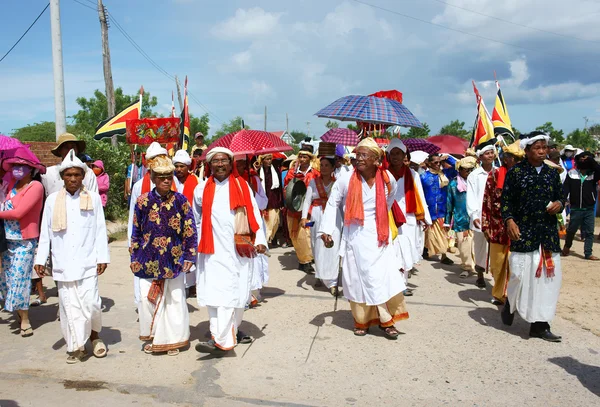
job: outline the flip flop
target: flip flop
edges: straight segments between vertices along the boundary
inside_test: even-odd
[[[175,356],[179,355],[180,351],[179,349],[171,349],[173,350],[168,350],[167,353],[168,356]]]
[[[97,358],[102,358],[106,356],[107,354],[107,348],[102,339],[97,339],[93,341],[92,342],[93,355]]]
[[[366,336],[368,332],[368,329],[356,328],[355,327],[353,332],[355,336]]]
[[[87,357],[87,353],[83,350],[78,350],[74,352],[69,356],[68,357],[66,361],[67,364],[75,364],[81,362]]]
[[[146,344],[143,348],[144,353],[148,354],[152,354],[153,353],[152,346],[151,344]]]
[[[22,328],[21,327],[20,332],[21,336],[25,338],[25,337],[29,337],[33,336],[34,333],[32,327],[30,326],[24,329]]]
[[[30,305],[31,307],[35,307],[40,306],[43,304],[47,303],[47,300],[45,300],[43,301],[38,298],[37,299],[33,301]]]
[[[467,278],[469,275],[469,271],[465,270],[460,273],[460,278]]]

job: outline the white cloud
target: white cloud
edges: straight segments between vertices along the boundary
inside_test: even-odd
[[[261,8],[257,7],[246,10],[242,9],[236,10],[235,15],[227,20],[214,26],[211,33],[220,39],[237,41],[240,40],[251,40],[270,35],[278,28],[280,18],[284,13],[273,13],[267,12]]]
[[[264,81],[252,80],[249,92],[256,100],[261,100],[275,97],[275,92],[271,86]]]
[[[246,70],[250,69],[250,66],[252,58],[252,54],[250,50],[246,50],[235,54],[231,56],[231,61],[237,69],[242,70]]]

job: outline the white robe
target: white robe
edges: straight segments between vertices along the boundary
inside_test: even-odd
[[[64,187],[64,182],[60,176],[59,165],[55,165],[47,168],[46,173],[41,175],[41,179],[45,190],[46,197],[50,196],[52,193],[60,191]],[[83,184],[88,191],[92,191],[98,193],[98,187],[96,175],[94,173],[91,169],[87,168],[84,176]]]
[[[185,287],[187,288],[195,286],[196,282],[195,277],[196,279],[196,267],[193,265],[189,273],[184,273]],[[181,183],[177,177],[174,177],[174,181],[177,192],[183,194],[184,186],[185,188],[185,183]],[[195,177],[194,173],[189,173],[188,177],[189,176]]]
[[[406,289],[404,278],[400,272],[395,249],[390,240],[386,246],[378,246],[375,215],[376,193],[376,187],[369,188],[368,184],[362,178],[362,195],[364,206],[364,227],[354,224],[344,227],[340,249],[340,256],[342,256],[344,296],[351,301],[368,305],[378,305],[386,303],[389,299],[402,292]],[[342,176],[334,185],[324,215],[319,232],[332,235],[336,227],[337,210],[340,205],[345,205],[350,179],[354,171]],[[387,205],[389,209],[394,201],[396,189],[396,182],[393,176],[388,172],[392,189],[391,194],[387,195],[386,190]]]
[[[251,290],[259,290],[263,288],[263,286],[267,284],[269,279],[268,264],[268,257],[262,254],[260,254],[253,259],[253,270],[252,275]],[[265,210],[268,204],[268,198],[265,192],[259,176],[254,176],[258,189],[254,195],[259,211]],[[264,221],[261,215],[262,229],[267,230]]]
[[[316,278],[322,279],[327,287],[337,286],[337,282],[339,270],[339,253],[343,223],[343,218],[341,212],[338,208],[335,226],[332,236],[334,244],[332,248],[326,248],[319,232],[323,218],[323,210],[321,205],[313,207],[310,220],[315,224],[310,228],[310,232],[315,263],[315,272]],[[320,198],[316,185],[315,180],[311,180],[308,186],[304,200],[302,212],[302,218],[307,220],[309,210],[313,201]],[[334,181],[324,188],[330,196]]]
[[[234,211],[230,210],[229,187],[229,177],[221,182],[215,179],[216,184],[211,216],[215,254],[199,254],[197,268],[197,301],[200,306],[221,307],[244,308],[249,298],[251,286],[253,260],[249,258],[239,257],[236,251],[234,241]],[[194,191],[194,203],[193,208],[199,239],[202,239],[202,202],[206,181],[201,181]],[[259,229],[256,234],[255,245],[267,245],[262,222],[256,200],[252,197],[252,204]]]
[[[405,181],[402,177],[397,183],[395,198],[406,219],[406,223],[399,228],[398,237],[395,241],[399,255],[401,255],[405,274],[417,263],[421,260],[424,244],[424,234],[422,226],[418,224],[418,222],[414,213],[408,214],[406,210]],[[428,226],[432,223],[425,198],[420,178],[417,172],[411,169],[411,174],[413,178],[415,187],[415,193],[418,193],[424,208],[425,222]]]
[[[52,231],[52,218],[58,193],[54,193],[47,198],[42,218],[39,242],[35,265],[45,265],[52,245],[53,277],[58,287],[59,297],[61,328],[69,352],[82,349],[93,331],[99,332],[102,328],[101,303],[98,288],[97,264],[109,264],[110,260],[104,215],[101,199],[97,193],[89,192],[92,200],[93,210],[84,212],[80,208],[80,195],[78,190],[74,195],[66,194],[67,230],[59,232]]]
[[[474,221],[478,219],[481,223],[483,201],[488,174],[484,169],[480,166],[473,170],[467,178],[467,213],[470,219],[470,228],[474,233],[473,240],[475,259],[476,265],[483,268],[487,268],[488,249],[488,245],[484,235],[480,228],[475,227]]]
[[[521,317],[529,323],[538,322],[549,322],[554,318],[562,280],[561,261],[560,253],[553,253],[552,257],[555,267],[554,278],[546,278],[546,270],[544,265],[540,278],[536,278],[535,274],[540,261],[540,249],[533,252],[511,252],[509,258],[510,275],[507,288],[507,295],[512,312],[517,311]]]

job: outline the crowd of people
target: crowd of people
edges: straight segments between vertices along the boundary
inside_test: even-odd
[[[334,296],[345,295],[354,319],[353,335],[364,336],[375,325],[391,340],[399,336],[395,323],[409,317],[405,297],[415,294],[406,286],[424,259],[453,265],[448,253],[458,253],[462,279],[475,275],[475,286],[486,288],[485,272],[493,276],[492,302],[500,307],[499,319],[511,326],[516,311],[530,324],[530,336],[558,343],[562,338],[550,331],[561,285],[561,256],[569,256],[576,232],[581,229],[585,241],[584,256],[591,261],[600,260],[592,254],[595,209],[600,168],[590,152],[577,152],[569,145],[560,153],[545,133],[531,132],[508,146],[485,142],[457,157],[409,150],[400,138],[392,138],[385,151],[371,138],[365,138],[347,155],[344,147],[330,143],[304,144],[294,158],[270,154],[241,158],[225,147],[207,149],[199,132],[191,155],[184,149],[171,154],[157,142],[150,145],[143,155],[136,151],[123,192],[129,203],[128,241],[133,279],[133,299],[139,315],[140,339],[145,353],[164,353],[174,356],[189,345],[190,323],[186,300],[191,297],[208,310],[210,340],[195,344],[197,352],[223,355],[240,343],[250,343],[254,339],[239,330],[245,311],[261,302],[261,289],[269,282],[269,249],[293,246],[300,271],[315,274],[315,286],[323,286]],[[102,162],[85,155],[85,143],[70,134],[62,134],[52,152],[63,161],[46,169],[29,149],[23,146],[2,162],[0,249],[3,253],[0,286],[4,309],[17,314],[22,337],[33,335],[28,313],[32,283],[38,291],[38,305],[46,301],[40,279],[51,274],[59,290],[59,317],[68,352],[67,363],[78,363],[87,356],[85,346],[89,340],[94,357],[105,357],[108,350],[101,337],[102,321],[98,279],[111,263],[104,215],[109,181]],[[565,244],[561,250],[559,233],[565,231]]]

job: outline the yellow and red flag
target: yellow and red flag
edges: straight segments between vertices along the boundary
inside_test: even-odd
[[[497,94],[494,108],[492,114],[492,119],[494,130],[496,136],[504,134],[509,134],[514,140],[515,137],[505,101],[502,94],[499,83],[496,79]]]
[[[124,110],[112,117],[100,122],[96,128],[94,139],[99,140],[116,135],[121,135],[126,133],[126,121],[129,120],[139,119],[141,114],[143,90],[143,86],[140,90],[140,99],[127,107]]]
[[[187,75],[185,79],[184,92],[184,103],[183,110],[180,116],[180,141],[181,149],[187,151],[190,141],[190,121],[188,107],[187,79]]]
[[[494,128],[489,113],[486,108],[485,104],[473,80],[473,87],[477,102],[477,115],[470,145],[471,147],[475,147],[480,144],[488,141],[494,138]]]

